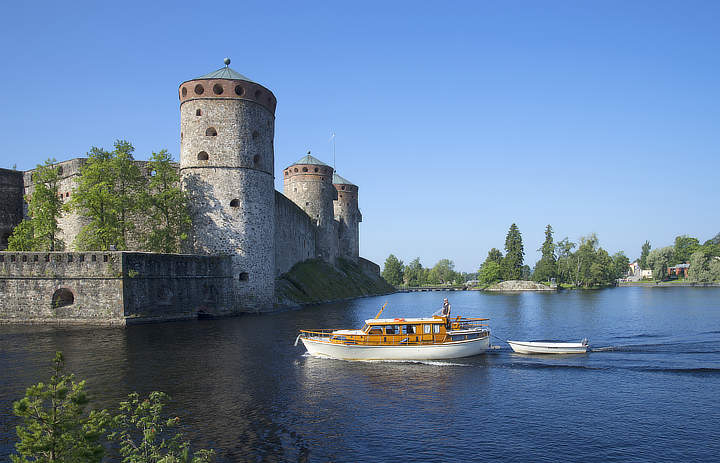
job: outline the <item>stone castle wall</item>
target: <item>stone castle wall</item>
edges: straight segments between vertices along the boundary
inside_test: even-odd
[[[358,207],[358,186],[347,184],[336,184],[335,187],[337,191],[338,198],[334,203],[334,216],[336,221],[338,221],[338,251],[341,257],[353,260],[357,260],[359,256],[359,224],[363,219]]]
[[[290,270],[296,263],[316,257],[316,251],[317,229],[311,219],[300,207],[280,193],[275,191],[275,255],[276,277]]]
[[[17,225],[22,221],[23,215],[23,173],[19,171],[4,169],[0,169],[0,250],[7,249],[8,239]]]
[[[96,252],[78,253],[60,252],[42,253],[26,252],[22,253],[2,252],[0,259],[0,322],[87,323],[123,325],[128,323],[198,317],[198,312],[220,316],[233,314],[233,307],[227,299],[228,289],[232,282],[230,257],[175,255],[122,252]]]

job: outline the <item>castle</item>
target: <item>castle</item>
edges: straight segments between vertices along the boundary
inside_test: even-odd
[[[170,280],[182,276],[189,265],[200,279],[223,277],[211,285],[214,295],[202,301],[216,304],[221,310],[254,312],[272,309],[275,299],[275,279],[298,263],[310,259],[320,259],[331,264],[340,259],[350,260],[376,272],[377,266],[359,257],[359,223],[363,220],[358,205],[358,187],[337,174],[332,167],[308,154],[283,170],[284,190],[282,194],[274,189],[274,130],[276,99],[270,90],[231,69],[227,57],[224,68],[179,84],[181,143],[179,169],[182,188],[187,192],[192,223],[181,272],[172,262],[175,255],[148,255],[147,259],[164,263],[151,267],[139,264],[145,254],[136,246],[131,253],[102,252],[103,261],[115,264],[122,278],[127,279],[126,261],[143,268],[147,277],[149,272]],[[32,173],[0,169],[0,250],[7,248],[7,240],[27,208],[22,198],[33,190]],[[10,288],[11,280],[36,275],[39,268],[26,265],[33,262],[63,264],[62,271],[44,269],[45,273],[61,274],[83,257],[80,253],[24,253],[0,258],[0,287],[17,292],[24,289]],[[64,201],[71,198],[85,160],[78,158],[58,163],[61,176],[60,193]],[[60,218],[61,238],[71,251],[72,243],[87,219],[75,213],[66,213]],[[172,288],[152,287],[148,282],[147,291],[176,295]],[[78,299],[77,291],[67,287],[65,301]],[[49,278],[56,293],[66,283]],[[209,283],[205,281],[197,292],[207,293]],[[0,305],[0,318],[8,317],[7,311]],[[86,276],[93,273],[84,268],[80,273]],[[25,263],[22,269],[8,265]],[[53,295],[53,308],[59,306]],[[132,286],[138,282],[125,281]],[[137,278],[138,271],[130,271]]]

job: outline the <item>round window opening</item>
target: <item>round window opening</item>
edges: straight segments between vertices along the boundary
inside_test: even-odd
[[[298,169],[296,168],[294,168],[294,172],[298,172]]]
[[[241,281],[248,281],[249,279],[249,275],[247,272],[243,272],[238,275],[238,279]]]
[[[221,84],[215,84],[213,87],[213,91],[216,95],[220,95],[222,94],[224,90]]]
[[[209,156],[207,152],[203,151],[202,150],[199,154],[198,152],[197,159],[200,160],[205,161],[209,159]]]
[[[316,167],[314,170],[315,173],[316,171],[316,173],[320,170]]]
[[[185,87],[183,87],[181,91],[182,97],[186,97],[187,95],[187,88]]]
[[[217,132],[215,128],[213,127],[209,127],[206,131],[206,136],[217,136]]]
[[[235,91],[236,95],[241,96],[243,96],[245,91],[243,87],[241,85],[237,85],[235,88]]]
[[[235,208],[239,207],[240,203],[239,204],[239,199],[233,199],[232,201],[231,199],[230,206],[234,208]]]
[[[308,168],[307,167],[303,167],[302,170],[304,172],[308,172]]]
[[[74,304],[74,296],[71,290],[67,288],[60,288],[53,293],[52,300],[52,307],[55,309],[68,306]]]
[[[195,94],[200,95],[202,95],[204,92],[204,88],[201,84],[197,84],[194,89]]]

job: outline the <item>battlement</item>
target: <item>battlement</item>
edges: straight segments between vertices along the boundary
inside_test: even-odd
[[[186,102],[201,99],[205,100],[222,99],[242,100],[254,102],[264,107],[274,115],[277,104],[277,101],[272,92],[265,87],[254,82],[231,79],[209,79],[199,78],[183,82],[179,88],[179,97],[181,105]]]

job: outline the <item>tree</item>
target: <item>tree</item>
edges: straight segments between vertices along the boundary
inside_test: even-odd
[[[648,254],[647,263],[653,273],[653,277],[657,280],[661,280],[667,278],[667,268],[670,266],[675,254],[674,246],[668,246],[662,248],[654,249]]]
[[[188,211],[188,200],[187,195],[180,187],[180,177],[178,171],[171,165],[172,159],[165,149],[157,153],[153,152],[151,159],[148,165],[151,173],[148,190],[143,202],[146,211],[150,232],[145,236],[144,243],[145,249],[153,252],[172,253],[180,252],[181,243],[186,239],[191,225],[191,221]]]
[[[690,265],[688,272],[688,279],[694,282],[701,283],[708,283],[720,281],[720,259],[714,256],[709,255],[701,250],[692,254],[689,261]]]
[[[435,274],[434,275],[433,279],[439,283],[449,283],[453,281],[455,276],[454,268],[454,264],[451,260],[447,259],[440,259],[431,270],[431,274]]]
[[[501,265],[503,261],[503,255],[501,251],[496,248],[491,248],[487,255],[486,262],[491,261],[493,261]]]
[[[126,250],[129,236],[134,227],[131,217],[143,203],[141,194],[145,188],[146,182],[132,156],[134,149],[127,141],[119,140],[115,142],[113,153],[94,146],[88,154],[88,159],[81,169],[79,182],[72,201],[72,208],[89,219],[90,223],[82,228],[76,239],[76,246],[82,250],[108,250],[112,248],[119,250]]]
[[[414,287],[420,286],[424,284],[424,274],[422,265],[420,262],[419,256],[405,266],[404,273],[404,281],[406,285]]]
[[[612,279],[613,281],[626,276],[629,270],[629,266],[630,262],[628,257],[621,251],[620,251],[612,255],[613,266]]]
[[[639,263],[640,269],[646,270],[650,268],[649,267],[647,263],[647,257],[651,249],[651,246],[648,240],[642,246],[640,259]]]
[[[13,463],[41,462],[45,463],[62,462],[100,462],[104,453],[100,440],[109,422],[109,415],[106,410],[84,412],[89,400],[84,392],[85,382],[75,383],[73,375],[64,375],[64,359],[61,352],[57,352],[53,361],[53,374],[47,384],[41,382],[27,389],[25,397],[13,404],[13,412],[22,419],[22,424],[17,427],[19,441],[16,445],[17,455],[10,456]]]
[[[25,198],[28,203],[28,214],[29,218],[24,220],[16,227],[8,241],[8,249],[14,251],[54,251],[64,249],[64,243],[57,237],[60,230],[58,222],[63,210],[63,206],[59,191],[60,172],[59,167],[55,166],[56,159],[47,159],[43,165],[38,165],[32,175],[33,185],[33,192]]]
[[[674,254],[671,264],[678,264],[688,262],[691,255],[700,247],[698,239],[684,235],[675,237]]]
[[[493,260],[486,260],[482,265],[479,270],[478,275],[478,281],[482,284],[488,285],[496,282],[501,280],[502,272],[501,265],[497,262]]]
[[[382,277],[390,284],[394,286],[402,285],[403,281],[403,262],[391,253],[387,259],[386,259],[382,273]]]
[[[541,259],[536,263],[535,270],[533,274],[533,279],[536,281],[549,281],[557,276],[557,260],[555,254],[555,246],[553,242],[553,233],[551,225],[547,224],[545,232],[545,240],[540,250],[541,252]]]
[[[503,263],[503,278],[506,280],[514,280],[522,278],[522,269],[524,256],[524,252],[521,234],[516,224],[514,222],[510,227],[510,228],[506,237],[505,246],[505,257]]]
[[[117,430],[110,434],[109,438],[119,443],[124,463],[202,463],[211,461],[215,453],[211,450],[198,450],[193,457],[189,451],[190,443],[183,440],[183,435],[179,432],[173,433],[173,428],[177,427],[180,421],[179,417],[163,417],[162,411],[169,398],[165,393],[156,391],[149,394],[148,398],[140,398],[138,393],[129,393],[128,400],[120,403],[120,413],[112,419]]]
[[[572,242],[566,237],[564,239],[558,242],[556,246],[557,252],[557,268],[558,282],[568,283],[573,281],[573,271],[572,273],[573,266],[572,257],[573,253],[572,251],[576,246],[576,244]]]

